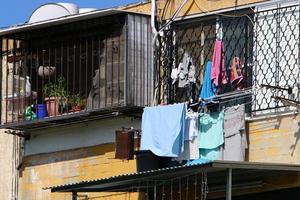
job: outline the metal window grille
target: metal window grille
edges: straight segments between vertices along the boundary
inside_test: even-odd
[[[150,16],[127,14],[116,15],[71,23],[52,27],[20,32],[15,34],[2,36],[1,41],[1,65],[2,81],[1,124],[18,123],[26,120],[31,121],[35,116],[31,115],[27,119],[25,110],[29,105],[47,104],[48,117],[52,117],[71,114],[75,114],[113,108],[126,107],[138,107],[150,105],[153,95],[154,70],[152,61],[154,57],[151,48]],[[32,112],[38,113],[36,105]],[[28,88],[28,79],[31,84]]]
[[[243,64],[243,82],[244,88],[254,87],[254,96],[245,99],[248,104],[248,111],[259,113],[265,110],[280,111],[283,104],[274,100],[271,96],[278,96],[288,98],[287,91],[274,91],[264,88],[257,88],[262,84],[285,88],[292,87],[294,96],[289,98],[299,100],[298,90],[299,78],[299,5],[291,5],[293,6],[277,7],[263,11],[243,10],[232,13],[198,18],[190,20],[174,22],[174,24],[160,41],[161,60],[162,74],[163,85],[161,93],[165,95],[169,102],[176,102],[176,85],[171,84],[170,70],[174,67],[177,67],[182,60],[184,53],[189,53],[197,70],[196,98],[199,94],[203,80],[203,75],[207,61],[212,60],[214,44],[216,39],[220,39],[224,42],[225,52],[225,64],[227,75],[230,81],[230,62],[235,57],[239,57]],[[230,84],[227,84],[222,87],[222,93],[226,93],[234,90]],[[235,103],[242,102],[237,100]]]

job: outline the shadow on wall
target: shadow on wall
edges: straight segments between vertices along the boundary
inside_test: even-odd
[[[115,148],[115,146],[112,142],[111,144],[103,144],[90,147],[87,147],[70,150],[66,150],[57,152],[38,154],[36,155],[32,155],[24,157],[23,161],[22,172],[25,167],[31,167],[41,165],[54,163],[59,162],[69,161],[91,157],[100,156],[110,152],[114,152]]]
[[[291,151],[292,149],[291,155],[293,156],[297,146],[298,142],[300,138],[300,122],[297,121],[297,119],[292,119],[295,121],[296,125],[294,135],[295,140],[294,144],[290,146]]]
[[[297,115],[292,115],[290,116],[276,116],[276,117],[258,121],[254,122],[246,123],[246,127],[247,133],[255,134],[256,133],[264,133],[268,134],[268,133],[272,134],[275,131],[280,131],[277,133],[285,133],[286,130],[292,134],[293,133],[294,140],[293,144],[289,147],[291,151],[291,156],[294,156],[295,151],[297,148],[298,143],[300,138],[300,127],[299,116]],[[249,149],[247,149],[246,152],[246,160],[249,160]],[[249,146],[251,145],[250,142],[249,134],[247,134],[247,139],[249,142]],[[250,127],[250,123],[254,123],[254,125]]]

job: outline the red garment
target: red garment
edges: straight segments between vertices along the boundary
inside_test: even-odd
[[[224,43],[222,41],[218,40],[215,43],[213,55],[212,64],[211,78],[213,82],[216,86],[220,86],[222,84],[227,84],[227,78],[226,74],[224,57],[225,57],[224,47]]]
[[[230,81],[233,87],[233,88],[240,89],[242,88],[242,84],[241,83],[243,79],[242,69],[241,65],[241,61],[240,61],[239,57],[234,57],[231,63],[230,69],[231,71]]]

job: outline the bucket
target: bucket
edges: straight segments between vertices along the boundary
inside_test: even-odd
[[[46,104],[36,104],[35,107],[37,118],[37,119],[41,119],[48,116]]]
[[[136,153],[136,159],[137,171],[140,172],[146,171],[159,169],[159,157],[152,153],[151,151],[147,150],[141,150]]]
[[[179,165],[179,163],[178,162],[173,160],[172,157],[161,157],[154,154],[149,150],[143,150],[136,152],[136,159],[137,171],[140,172],[154,170],[165,168],[174,167]]]

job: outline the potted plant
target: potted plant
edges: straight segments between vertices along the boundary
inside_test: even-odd
[[[70,95],[68,99],[68,103],[71,109],[70,111],[73,112],[77,112],[83,109],[84,109],[85,105],[85,102],[83,98],[81,98],[79,94],[74,94],[76,95]]]
[[[64,77],[59,77],[56,83],[53,83],[51,82],[45,85],[43,89],[43,93],[45,98],[45,101],[47,106],[48,116],[55,116],[60,113],[61,114],[65,112],[67,112],[67,105],[68,93],[66,90],[66,85]]]

